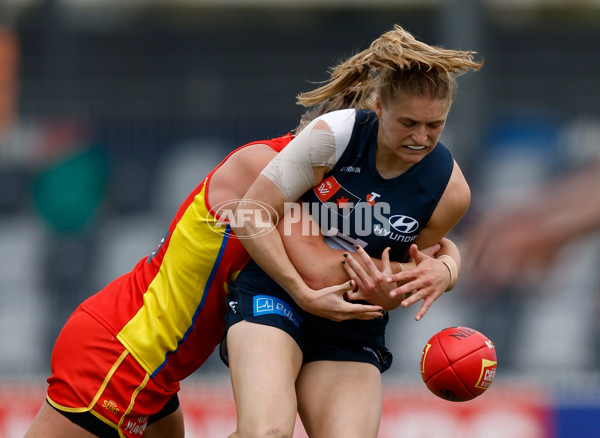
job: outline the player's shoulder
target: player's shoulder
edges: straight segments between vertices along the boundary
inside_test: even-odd
[[[233,154],[229,158],[226,163],[230,166],[241,166],[247,169],[256,167],[257,166],[262,169],[272,158],[276,156],[278,152],[272,148],[269,144],[258,142],[239,149]]]
[[[339,110],[333,111],[323,114],[315,119],[318,121],[323,121],[329,125],[330,129],[334,131],[342,129],[352,129],[356,120],[357,110],[355,109],[343,109]]]

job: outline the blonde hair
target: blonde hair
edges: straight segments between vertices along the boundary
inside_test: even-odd
[[[349,108],[361,108],[372,109],[377,95],[384,106],[402,94],[439,99],[447,99],[451,102],[454,98],[457,88],[455,77],[470,70],[477,71],[484,62],[473,61],[475,52],[450,50],[428,45],[417,40],[400,26],[395,25],[393,30],[385,33],[371,44],[369,48],[354,55],[330,70],[330,78],[321,86],[311,91],[302,93],[297,96],[297,104],[310,108],[303,116],[298,131],[318,115],[335,110]]]

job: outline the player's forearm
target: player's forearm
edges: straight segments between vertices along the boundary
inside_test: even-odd
[[[300,307],[304,307],[305,300],[308,292],[308,287],[290,260],[286,252],[281,238],[272,222],[273,218],[262,208],[256,208],[256,204],[252,201],[241,201],[235,213],[235,220],[230,226],[254,261],[294,299]],[[244,209],[253,214],[244,214]]]
[[[242,239],[243,245],[254,261],[294,299],[300,307],[304,307],[304,300],[308,287],[288,257],[280,237],[276,230],[254,238]]]
[[[345,260],[344,254],[349,252],[331,248],[325,244],[322,245],[304,245],[300,248],[285,247],[293,264],[301,276],[308,286],[314,289],[318,289],[336,284],[341,284],[349,279],[348,275],[341,265]],[[415,266],[413,262],[403,263],[395,262],[391,262],[392,272],[397,273]],[[372,258],[375,265],[381,270],[382,266],[381,260],[377,258]],[[356,258],[361,265],[366,268],[362,262]]]
[[[440,242],[440,250],[435,254],[435,258],[443,262],[446,266],[449,272],[450,279],[449,280],[449,285],[447,290],[451,290],[456,284],[458,280],[462,266],[462,262],[459,249],[454,242],[447,238],[442,238]]]
[[[286,251],[292,263],[308,286],[314,289],[318,289],[345,282],[350,278],[341,264],[347,251],[330,247],[325,241],[318,224],[313,220],[309,213],[298,209],[290,209],[277,226]],[[402,271],[399,263],[391,262],[393,273]],[[373,262],[381,269],[381,260],[373,258]],[[295,216],[299,211],[303,214],[299,217]]]

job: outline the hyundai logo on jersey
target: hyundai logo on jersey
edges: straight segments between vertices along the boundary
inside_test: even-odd
[[[392,228],[393,228],[400,233],[404,234],[408,234],[413,232],[417,230],[419,226],[418,221],[411,217],[403,215],[394,215],[389,218],[389,222]]]

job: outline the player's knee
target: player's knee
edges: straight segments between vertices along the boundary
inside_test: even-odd
[[[249,425],[245,427],[239,427],[235,434],[231,435],[232,437],[241,438],[291,438],[293,434],[293,427],[287,427],[280,425],[274,425],[258,424]]]

